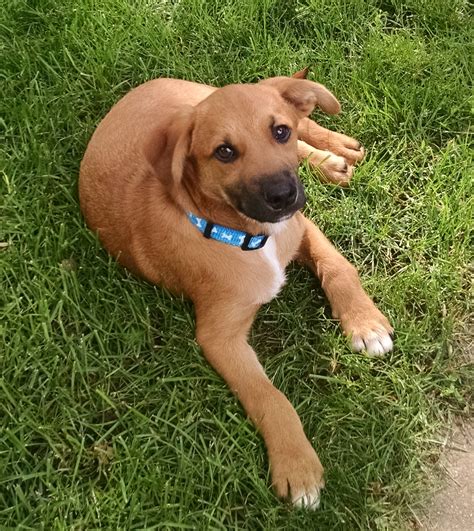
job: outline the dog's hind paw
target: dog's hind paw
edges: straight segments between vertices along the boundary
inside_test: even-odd
[[[328,151],[323,152],[318,150],[318,151],[308,157],[309,164],[321,172],[326,180],[334,184],[343,185],[343,186],[348,184],[352,176],[354,168],[353,166],[347,163],[345,158],[334,154]]]
[[[329,135],[326,149],[340,156],[345,158],[348,164],[354,165],[365,157],[365,151],[360,142],[353,138],[343,134],[334,132]]]

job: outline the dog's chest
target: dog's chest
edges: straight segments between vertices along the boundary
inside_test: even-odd
[[[268,302],[278,295],[286,280],[285,271],[278,258],[276,243],[274,238],[270,238],[262,249],[258,251],[261,256],[262,281],[259,287],[255,290],[256,300],[255,302],[263,304]]]

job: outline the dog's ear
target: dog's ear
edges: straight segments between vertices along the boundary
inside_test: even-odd
[[[291,77],[295,79],[306,79],[308,75],[309,71],[309,67],[305,67],[305,68],[294,73]]]
[[[171,161],[171,172],[174,184],[177,184],[181,181],[185,167],[185,162],[190,150],[193,127],[194,127],[195,113],[194,107],[189,105],[185,105],[176,112],[173,118],[168,135],[169,141],[174,144],[174,148]]]
[[[305,79],[285,77],[275,77],[261,81],[260,84],[274,87],[286,101],[292,104],[301,118],[309,115],[316,106],[320,107],[323,111],[329,114],[336,114],[340,112],[340,104],[333,94],[327,88],[320,84]]]
[[[150,134],[147,141],[145,141],[143,149],[146,158],[160,179],[169,185],[178,184],[181,180],[184,171],[186,159],[189,152],[194,124],[194,106],[183,105],[170,115],[168,122],[165,124],[161,123]]]

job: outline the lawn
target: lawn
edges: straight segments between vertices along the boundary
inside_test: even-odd
[[[1,59],[1,151],[0,300],[0,528],[28,529],[348,529],[402,529],[416,526],[417,507],[429,494],[431,472],[439,452],[443,434],[455,415],[469,414],[473,371],[465,356],[469,340],[471,233],[473,218],[473,169],[469,138],[473,32],[467,2],[460,0],[232,0],[6,0],[0,13]],[[295,406],[327,472],[321,508],[316,512],[294,511],[271,494],[264,445],[223,381],[206,364],[195,341],[192,305],[130,276],[107,256],[80,217],[77,192],[78,166],[91,133],[112,104],[132,87],[151,78],[171,76],[219,85],[289,74],[311,64],[313,78],[327,85],[339,98],[344,109],[337,118],[314,114],[319,123],[358,138],[368,150],[348,189],[321,184],[307,168],[300,170],[309,197],[305,211],[359,270],[364,285],[396,327],[395,350],[384,359],[372,359],[351,352],[330,312],[318,283],[308,271],[291,266],[283,294],[260,311],[251,339],[270,377]]]

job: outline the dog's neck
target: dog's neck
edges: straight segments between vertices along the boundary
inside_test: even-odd
[[[199,188],[195,183],[194,179],[184,176],[176,193],[176,200],[183,211],[183,215],[187,215],[187,212],[191,212],[200,217],[226,227],[252,234],[265,234],[269,235],[273,232],[270,226],[275,224],[261,223],[245,216],[239,213],[231,206],[221,200],[214,199],[203,194]]]

